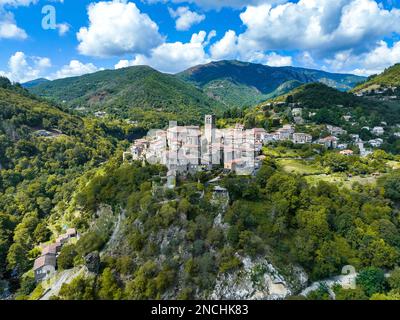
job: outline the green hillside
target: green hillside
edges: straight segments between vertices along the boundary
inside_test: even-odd
[[[381,87],[400,87],[400,64],[396,64],[391,67],[387,69],[381,74],[369,77],[366,81],[353,89],[354,92],[371,89],[375,89]]]
[[[359,133],[362,127],[367,126],[371,127],[381,125],[381,122],[385,122],[389,125],[395,125],[400,123],[400,104],[395,101],[381,101],[355,96],[351,93],[343,92],[320,83],[313,83],[300,86],[286,94],[273,99],[270,99],[247,111],[244,117],[245,121],[248,126],[262,126],[268,128],[273,126],[273,119],[277,117],[293,121],[293,119],[290,115],[289,103],[294,103],[303,109],[303,118],[308,121],[318,124],[328,124],[342,126],[350,132]],[[343,116],[352,116],[352,121],[345,121]],[[316,114],[310,118],[309,114]],[[280,106],[279,102],[284,104]]]
[[[163,74],[145,65],[115,70],[108,70],[82,76],[57,80],[41,84],[30,89],[31,92],[44,97],[52,99],[72,109],[86,107],[89,112],[102,111],[124,118],[128,118],[139,121],[149,116],[149,112],[153,118],[175,118],[178,113],[182,122],[199,121],[203,114],[223,109],[223,105],[208,97],[200,90],[189,84],[182,81],[171,75]]]
[[[311,108],[316,109],[341,105],[348,107],[360,104],[369,104],[369,102],[354,96],[354,95],[346,92],[342,92],[321,83],[314,83],[310,84],[303,85],[295,89],[284,95],[283,95],[271,100],[277,102],[288,101],[288,100],[305,105]]]
[[[27,88],[27,89],[38,85],[44,83],[51,81],[49,80],[44,78],[41,78],[37,79],[20,84],[23,86],[21,87]]]
[[[237,61],[219,61],[193,67],[177,75],[182,79],[192,83],[204,90],[207,94],[232,107],[237,107],[250,106],[259,103],[264,100],[278,96],[287,92],[301,84],[315,82],[320,82],[343,91],[347,91],[354,87],[357,83],[364,80],[364,78],[352,75],[340,74],[333,74],[321,71],[301,68],[289,67],[274,67],[258,64],[248,63]]]
[[[33,261],[39,252],[33,248],[49,240],[53,233],[61,230],[50,230],[50,217],[61,213],[65,214],[63,204],[69,201],[76,187],[76,179],[109,159],[119,149],[119,140],[124,137],[124,131],[115,127],[70,115],[51,105],[36,98],[19,86],[13,86],[6,78],[0,78],[0,285],[3,278],[17,277],[14,286],[19,287],[18,281],[24,282],[23,274],[32,267]]]

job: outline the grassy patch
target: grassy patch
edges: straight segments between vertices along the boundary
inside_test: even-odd
[[[285,172],[289,173],[293,173],[303,175],[316,175],[324,173],[324,172],[323,168],[319,166],[314,164],[310,164],[310,163],[304,160],[288,159],[280,159],[276,161],[278,162],[278,164]]]
[[[393,169],[393,170],[397,170],[400,169],[400,162],[398,161],[389,161],[387,164],[387,166]]]
[[[366,177],[358,176],[349,177],[345,174],[333,174],[331,175],[323,174],[320,175],[311,175],[306,177],[307,182],[312,185],[316,185],[321,181],[332,183],[344,188],[352,188],[354,183],[359,183],[362,185],[375,184],[378,178],[374,176],[364,176]]]

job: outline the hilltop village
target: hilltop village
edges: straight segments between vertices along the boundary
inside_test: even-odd
[[[290,141],[295,144],[316,144],[321,145],[328,149],[337,149],[340,154],[349,156],[355,153],[349,146],[358,148],[360,156],[365,157],[372,153],[373,148],[379,148],[384,142],[380,137],[384,135],[386,123],[372,128],[365,127],[361,130],[367,130],[374,138],[364,142],[358,134],[350,134],[341,127],[330,125],[325,125],[324,130],[327,134],[322,138],[313,139],[313,135],[302,132],[296,132],[296,124],[305,122],[302,117],[303,110],[299,104],[288,104],[294,119],[295,124],[285,124],[274,132],[268,132],[263,128],[257,128],[245,129],[244,125],[238,123],[232,127],[223,129],[216,129],[216,117],[212,115],[206,115],[204,128],[197,126],[179,126],[176,121],[171,121],[167,130],[153,130],[144,138],[135,140],[129,150],[123,154],[124,160],[145,161],[151,164],[162,164],[168,168],[168,177],[172,188],[174,184],[174,178],[178,174],[194,173],[200,170],[210,170],[216,167],[222,167],[227,172],[233,172],[239,175],[252,175],[259,169],[265,157],[262,153],[263,146],[284,141]],[[351,121],[350,116],[344,120]],[[347,135],[347,139],[342,138]],[[277,103],[273,105],[285,103]]]

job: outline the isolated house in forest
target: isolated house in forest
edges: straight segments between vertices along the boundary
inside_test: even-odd
[[[34,271],[36,283],[44,280],[50,277],[56,270],[56,255],[51,253],[47,253],[47,254],[41,256],[35,260],[33,269]]]

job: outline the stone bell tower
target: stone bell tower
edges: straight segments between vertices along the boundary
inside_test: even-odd
[[[216,119],[215,115],[206,115],[205,118],[205,137],[207,141],[207,142],[210,146],[214,143],[216,142]]]

